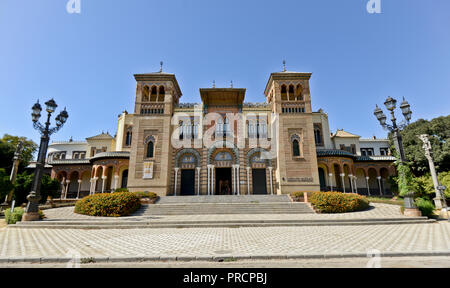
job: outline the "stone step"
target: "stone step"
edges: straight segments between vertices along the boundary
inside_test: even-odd
[[[227,203],[238,203],[267,202],[271,202],[290,203],[291,201],[288,195],[209,195],[202,195],[200,196],[164,196],[159,198],[157,204],[185,203],[218,203],[222,204]]]
[[[285,203],[267,202],[265,203],[187,203],[158,204],[148,205],[140,210],[134,215],[189,215],[222,214],[292,214],[315,213],[306,203],[295,203],[289,202]]]
[[[332,226],[365,225],[388,225],[411,224],[422,224],[435,222],[436,221],[425,217],[417,217],[415,218],[402,218],[380,219],[345,219],[339,220],[335,219],[313,220],[295,220],[291,219],[269,220],[225,220],[203,221],[199,220],[193,221],[130,221],[123,220],[89,221],[53,221],[31,222],[19,222],[14,225],[9,225],[8,228],[61,229],[130,229],[153,228],[200,228],[223,227],[263,227],[286,226]]]

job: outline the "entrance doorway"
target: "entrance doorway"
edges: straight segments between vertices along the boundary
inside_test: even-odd
[[[128,176],[128,169],[126,170],[124,170],[122,174],[122,179],[121,188],[127,188]]]
[[[216,177],[216,188],[215,190],[217,195],[232,195],[232,173],[231,168],[217,168],[215,169]]]
[[[180,194],[183,196],[191,195],[195,195],[195,170],[193,169],[184,169],[182,170],[181,171],[181,190]]]
[[[319,168],[318,170],[319,174],[319,178],[320,186],[321,191],[327,191],[327,189],[325,177],[325,173],[323,169],[324,168]]]
[[[266,172],[266,169],[252,169],[253,194],[267,194]]]

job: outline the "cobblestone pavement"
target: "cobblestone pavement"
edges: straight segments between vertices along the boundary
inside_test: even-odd
[[[282,257],[296,255],[361,253],[365,254],[372,249],[376,249],[383,253],[396,252],[401,253],[442,251],[450,253],[450,222],[439,222],[431,224],[414,224],[363,226],[318,226],[296,227],[253,227],[231,228],[197,228],[177,229],[173,228],[88,230],[72,229],[0,229],[0,258],[21,257],[71,257],[78,252],[80,257],[160,257],[164,258],[177,257],[179,261],[186,257],[245,257],[278,256]]]
[[[128,217],[115,218],[107,217],[96,217],[77,214],[73,212],[74,208],[70,207],[50,209],[43,211],[46,217],[46,221],[65,220],[116,220],[120,219],[127,220],[143,220],[172,222],[183,221],[190,221],[207,220],[211,221],[224,220],[310,220],[349,219],[371,219],[394,218],[406,218],[400,212],[400,207],[395,205],[376,203],[372,203],[369,210],[359,212],[336,214],[252,214],[206,215],[156,215],[152,217],[146,216],[138,216],[144,212],[145,206],[138,211],[133,215]]]

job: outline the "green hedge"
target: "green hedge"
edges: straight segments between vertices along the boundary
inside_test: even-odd
[[[137,196],[132,193],[126,192],[121,192],[117,193],[107,193],[91,195],[84,198],[76,203],[75,208],[75,213],[93,216],[97,216],[116,217],[125,216],[129,215],[137,210],[140,206],[140,200]]]
[[[24,209],[20,207],[15,207],[17,208],[14,208],[12,213],[11,214],[11,209],[6,209],[4,213],[5,215],[5,220],[7,224],[16,224],[16,223],[21,221],[24,213]]]
[[[144,191],[146,192],[133,192],[133,194],[134,194],[139,198],[147,198],[154,199],[158,198],[158,195],[156,193],[152,192]]]
[[[366,197],[356,194],[348,194],[336,192],[314,192],[309,198],[309,200],[314,207],[318,210],[323,213],[341,213],[359,211],[366,210],[369,206],[369,201]]]
[[[434,205],[430,200],[422,198],[417,198],[415,201],[415,203],[418,208],[421,212],[423,216],[427,216],[428,217],[432,215],[435,209]]]

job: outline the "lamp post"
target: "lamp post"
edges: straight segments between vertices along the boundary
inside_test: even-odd
[[[38,221],[39,219],[38,207],[40,199],[41,199],[40,190],[42,174],[44,169],[49,140],[49,136],[61,129],[67,120],[68,116],[66,109],[65,109],[55,118],[56,126],[50,129],[50,121],[51,115],[55,112],[57,105],[53,98],[45,103],[47,114],[48,112],[46,124],[42,124],[38,121],[41,116],[42,108],[38,101],[32,108],[32,115],[33,127],[40,132],[41,138],[37,161],[31,191],[27,197],[28,203],[26,209],[26,213],[22,216],[22,221]]]
[[[405,120],[398,124],[394,113],[397,104],[397,100],[389,96],[386,100],[384,104],[387,109],[391,113],[391,117],[392,125],[386,123],[387,118],[381,109],[380,109],[377,104],[374,114],[384,129],[387,130],[393,134],[395,148],[399,155],[399,160],[401,164],[407,161],[406,160],[403,148],[401,132],[406,126],[408,126],[411,119],[412,112],[410,108],[410,104],[403,97],[403,102],[401,103],[400,108],[405,119]],[[405,204],[405,209],[417,209],[413,201],[414,191],[406,194],[404,198]]]

